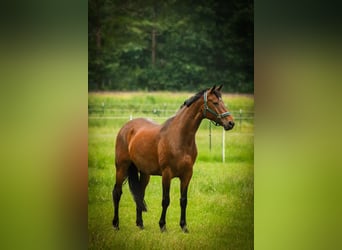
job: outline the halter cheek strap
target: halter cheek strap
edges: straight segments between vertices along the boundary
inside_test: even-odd
[[[207,98],[207,93],[205,90],[204,97],[204,107],[203,114],[206,119],[206,113],[207,111],[214,115],[217,119],[220,119],[230,115],[230,112],[225,112],[220,114],[216,113],[217,112],[208,107]]]

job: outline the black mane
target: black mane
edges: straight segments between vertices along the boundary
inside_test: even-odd
[[[196,94],[185,101],[184,102],[182,106],[181,107],[181,108],[185,106],[189,107],[189,106],[201,97],[207,89],[203,89],[205,90],[202,90]]]
[[[204,92],[208,90],[209,89],[206,89],[202,90],[196,94],[185,101],[184,102],[181,107],[181,108],[185,106],[189,107],[190,105],[196,101],[201,97],[203,96]],[[215,90],[214,89],[214,94],[215,94],[217,98],[221,98],[221,93],[219,91]]]

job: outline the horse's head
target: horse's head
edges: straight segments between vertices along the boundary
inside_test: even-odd
[[[225,106],[221,96],[221,92],[220,91],[222,87],[222,85],[216,88],[215,84],[212,88],[204,92],[203,99],[204,97],[204,102],[203,113],[204,117],[224,127],[225,130],[231,130],[234,126],[234,121],[232,116]]]

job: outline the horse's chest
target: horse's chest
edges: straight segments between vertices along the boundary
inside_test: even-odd
[[[159,164],[162,169],[169,168],[173,174],[173,176],[179,176],[186,170],[192,167],[195,161],[197,155],[197,151],[196,148],[191,148],[191,150],[189,150],[190,148],[173,147],[172,144],[166,143],[165,144],[161,143],[160,143],[158,149],[159,160]]]

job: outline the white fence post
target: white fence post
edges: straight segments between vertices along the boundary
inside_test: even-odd
[[[223,127],[222,130],[222,162],[225,163],[225,131]]]
[[[209,121],[209,149],[211,152],[212,145],[212,143],[211,132],[212,134],[211,129],[211,121]]]
[[[241,132],[242,115],[242,109],[240,109],[239,112],[239,128]]]

